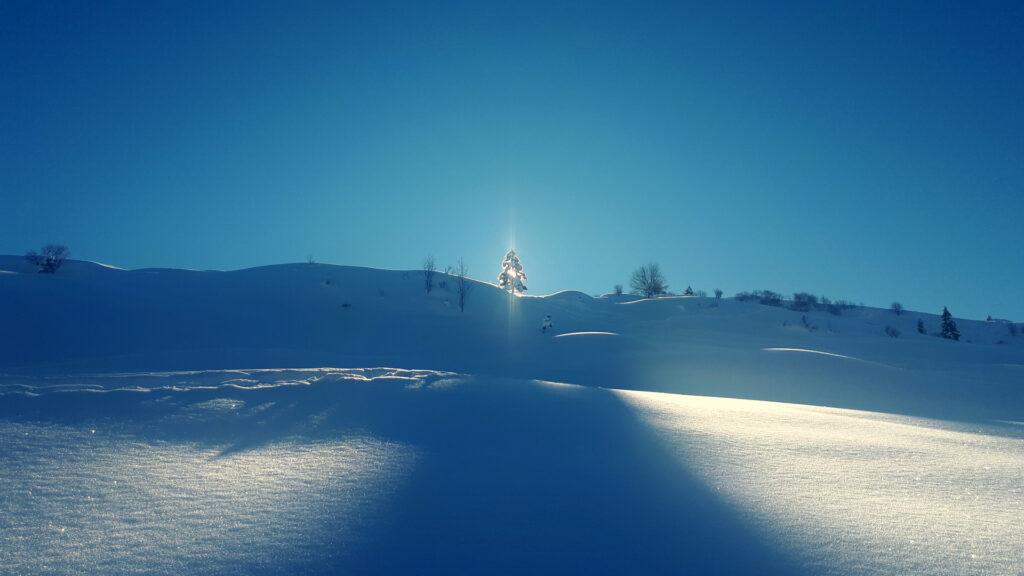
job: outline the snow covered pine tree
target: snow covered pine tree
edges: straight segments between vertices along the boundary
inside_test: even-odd
[[[944,307],[941,317],[941,337],[944,338],[959,341],[960,335],[957,325],[947,307]]]
[[[526,285],[527,277],[520,262],[519,258],[514,249],[510,249],[506,254],[502,262],[502,271],[498,277],[498,284],[502,289],[507,290],[514,295],[517,292],[525,292],[527,289]]]

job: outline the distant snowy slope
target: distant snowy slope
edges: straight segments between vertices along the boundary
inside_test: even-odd
[[[836,317],[823,311],[801,312],[727,299],[681,297],[652,300],[608,296],[597,299],[572,290],[543,297],[513,298],[489,284],[475,282],[464,313],[459,311],[452,280],[425,294],[422,273],[315,264],[276,265],[228,272],[161,269],[122,270],[93,263],[71,261],[55,275],[36,274],[21,258],[0,256],[0,340],[0,373],[29,374],[185,369],[330,366],[345,367],[388,366],[541,379],[590,385],[787,401],[964,419],[1018,418],[1024,408],[1024,336],[1011,337],[1006,323],[959,320],[963,341],[958,343],[915,332],[919,317],[931,333],[940,329],[936,315],[865,308],[849,310]],[[547,314],[554,320],[554,333],[541,334],[540,325]],[[887,325],[902,333],[896,339],[884,335]]]

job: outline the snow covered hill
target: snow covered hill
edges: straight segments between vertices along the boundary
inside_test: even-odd
[[[960,321],[961,343],[916,333],[917,320],[936,333],[937,316],[865,308],[802,312],[736,299],[593,297],[577,292],[514,299],[490,284],[476,283],[462,313],[450,278],[426,295],[421,273],[311,264],[280,265],[229,272],[152,269],[131,270],[71,261],[55,275],[37,274],[19,258],[0,256],[0,575],[127,574],[650,574],[1019,575],[1024,559],[1024,336],[1011,337],[1006,323]],[[546,315],[554,320],[553,332],[539,330]]]
[[[642,301],[630,296],[593,298],[578,291],[512,299],[491,284],[475,283],[464,313],[459,311],[451,278],[426,295],[420,271],[393,271],[315,264],[278,265],[228,272],[156,269],[126,270],[75,260],[53,275],[38,274],[19,257],[0,257],[0,373],[21,374],[292,367],[356,367],[387,366],[550,380],[577,384],[795,402],[961,419],[1014,419],[1024,409],[1024,336],[1011,337],[1005,323],[959,320],[963,341],[955,343],[915,331],[919,317],[932,334],[940,328],[936,315],[865,308],[845,311],[838,317],[823,311],[800,312],[730,299],[682,297]],[[541,335],[540,326],[545,315],[553,316],[555,334]],[[900,331],[898,339],[885,335],[887,325]]]

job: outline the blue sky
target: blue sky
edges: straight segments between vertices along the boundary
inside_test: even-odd
[[[565,289],[606,292],[641,262],[660,261],[672,288],[805,290],[882,306],[898,298],[909,308],[936,311],[946,304],[960,317],[1024,317],[1024,5],[1010,2],[605,3],[265,2],[5,2],[0,10],[0,253],[19,253],[48,241],[66,242],[75,256],[130,267],[234,268],[306,260],[390,268],[415,268],[428,252],[445,264],[464,256],[473,276],[493,281],[504,250],[514,242],[536,293]]]

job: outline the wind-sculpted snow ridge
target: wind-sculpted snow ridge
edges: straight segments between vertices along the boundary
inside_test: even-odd
[[[769,347],[771,348],[764,348],[764,351],[773,352],[791,352],[813,354],[860,361],[860,359],[851,356],[824,351],[798,348]]]
[[[0,376],[0,396],[7,394],[23,394],[34,395],[59,392],[98,392],[127,391],[146,392],[227,389],[250,389],[349,381],[367,382],[382,381],[406,381],[413,385],[430,385],[437,381],[452,377],[453,373],[429,370],[413,370],[394,368],[291,368],[281,369],[175,371],[103,374],[30,376]]]
[[[613,332],[603,331],[584,331],[582,332],[571,332],[558,334],[554,337],[559,338],[568,337],[591,336],[618,336],[619,334]]]

